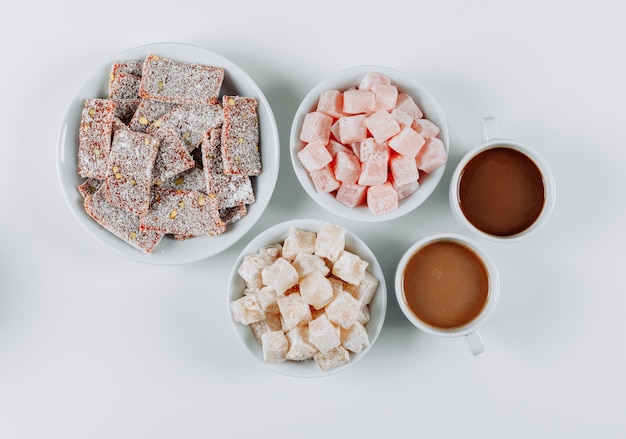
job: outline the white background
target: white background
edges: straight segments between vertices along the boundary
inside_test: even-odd
[[[469,437],[614,438],[626,436],[625,249],[626,196],[624,191],[626,95],[624,54],[626,6],[621,0],[575,1],[333,1],[297,2],[257,1],[126,1],[90,2],[69,0],[57,2],[14,2],[4,6],[0,21],[1,70],[0,271],[0,439],[36,438],[369,437]],[[191,43],[219,53],[242,67],[260,86],[274,109],[282,144],[280,177],[268,210],[242,240],[218,256],[185,266],[153,266],[130,261],[99,245],[75,220],[64,201],[56,173],[56,144],[65,108],[82,82],[116,53],[155,41]],[[367,356],[348,370],[324,379],[296,379],[279,375],[251,357],[235,337],[226,308],[226,277],[241,248],[258,232],[278,222],[299,217],[325,219],[347,227],[365,240],[380,258],[389,288],[389,306],[382,334]],[[430,199],[412,214],[386,224],[357,224],[326,214],[308,200],[292,172],[287,149],[291,118],[306,92],[329,73],[358,64],[383,64],[410,74],[430,90],[442,107],[450,127],[451,157],[442,182]],[[551,221],[534,237],[509,247],[480,241],[499,266],[503,289],[497,310],[482,331],[487,351],[475,358],[458,339],[436,339],[412,328],[401,314],[392,294],[395,264],[411,243],[434,232],[466,232],[452,219],[447,192],[450,175],[463,154],[480,142],[480,119],[495,115],[503,135],[534,146],[552,166],[556,178],[558,197]]]

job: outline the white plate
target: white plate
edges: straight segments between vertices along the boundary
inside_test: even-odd
[[[360,83],[367,72],[375,72],[388,76],[401,92],[405,92],[411,95],[426,117],[435,123],[440,129],[439,137],[443,142],[449,154],[449,146],[448,127],[444,115],[437,102],[428,90],[412,77],[399,71],[384,66],[366,65],[352,67],[336,72],[316,85],[305,97],[298,108],[292,124],[290,135],[290,152],[292,165],[300,183],[313,200],[328,211],[347,219],[364,222],[379,222],[398,218],[414,210],[430,196],[439,183],[445,171],[445,165],[426,175],[420,176],[420,187],[411,195],[400,202],[396,210],[380,215],[374,215],[367,206],[349,207],[338,201],[333,194],[318,192],[315,187],[308,173],[297,157],[297,152],[302,149],[303,144],[299,139],[301,128],[305,115],[316,107],[321,92],[327,90],[345,90]]]
[[[228,304],[242,296],[245,283],[236,271],[243,261],[244,256],[257,253],[261,247],[284,241],[291,227],[299,229],[317,232],[327,223],[323,221],[306,219],[299,219],[280,223],[265,230],[252,240],[243,250],[234,264],[230,277],[227,301],[227,311],[236,334],[251,354],[258,360],[275,371],[285,375],[304,378],[328,376],[343,370],[362,358],[374,344],[380,333],[386,315],[387,299],[386,285],[382,269],[373,253],[365,243],[350,231],[346,230],[346,249],[356,254],[369,263],[367,270],[379,280],[378,288],[370,305],[370,320],[365,327],[367,331],[370,343],[368,347],[358,354],[351,353],[350,362],[344,365],[326,372],[321,370],[314,361],[297,362],[289,361],[278,363],[264,363],[261,346],[256,339],[250,327],[234,321]]]
[[[141,46],[126,51],[115,56],[108,61],[84,83],[70,103],[63,121],[58,142],[57,167],[62,190],[72,212],[84,228],[98,241],[105,246],[129,258],[146,263],[168,265],[188,263],[216,255],[231,246],[250,230],[263,213],[269,202],[276,184],[279,168],[279,137],[275,119],[269,104],[263,93],[247,73],[226,58],[205,49],[191,45],[176,43],[160,43]],[[83,103],[86,98],[107,97],[109,76],[112,61],[143,60],[150,52],[182,62],[194,62],[222,67],[226,70],[221,93],[255,97],[259,103],[258,109],[260,128],[260,147],[263,170],[262,174],[252,179],[255,192],[256,201],[249,206],[248,213],[244,218],[229,226],[224,233],[216,237],[201,237],[180,241],[165,237],[159,244],[152,254],[145,254],[129,245],[100,226],[83,209],[83,198],[75,188],[85,180],[77,174],[78,134]]]

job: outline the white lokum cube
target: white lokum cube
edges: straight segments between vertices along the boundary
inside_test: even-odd
[[[287,360],[302,361],[312,359],[314,355],[318,352],[317,348],[310,342],[308,328],[305,324],[304,326],[297,326],[288,332],[286,334],[289,344],[289,349],[286,355]]]
[[[287,337],[282,331],[272,331],[270,332],[265,332],[262,336],[262,349],[263,357],[265,362],[274,363],[285,361],[289,345]]]
[[[338,346],[328,351],[321,354],[321,352],[315,355],[314,358],[319,368],[324,371],[329,371],[337,367],[347,364],[350,360],[349,352],[341,346]]]
[[[263,287],[263,282],[261,274],[262,270],[273,263],[277,259],[269,252],[267,253],[260,253],[244,256],[241,264],[238,269],[238,273],[249,288],[257,289]]]
[[[276,291],[272,288],[268,286],[265,286],[260,289],[256,293],[260,304],[264,310],[266,314],[277,314],[280,312],[277,303],[277,295]]]
[[[276,315],[266,315],[266,319],[255,322],[250,323],[249,325],[253,332],[258,342],[261,343],[263,333],[282,330],[281,320],[278,314]]]
[[[308,325],[310,342],[321,352],[327,352],[340,345],[341,342],[338,328],[331,323],[325,314],[322,314],[314,320],[311,320]]]
[[[357,321],[353,325],[346,329],[342,329],[340,334],[342,346],[348,350],[355,353],[359,353],[369,346],[369,340],[367,332],[364,326]]]
[[[309,275],[314,271],[320,271],[325,276],[329,275],[330,269],[326,264],[325,259],[319,256],[311,254],[299,253],[295,258],[292,263],[298,274],[301,279]]]
[[[332,301],[325,307],[325,313],[329,321],[337,325],[342,328],[346,329],[353,325],[357,318],[361,306],[357,300],[350,294],[344,291],[342,291],[334,297]]]
[[[317,270],[300,280],[300,293],[304,301],[311,305],[317,310],[321,309],[329,303],[333,298],[333,287],[330,281],[318,270]]]
[[[363,305],[369,304],[372,300],[375,294],[378,287],[379,282],[377,278],[370,273],[369,271],[365,271],[362,281],[357,285],[350,284],[346,283],[345,290],[348,292]]]
[[[315,250],[315,254],[321,257],[325,257],[331,261],[336,261],[340,254],[344,250],[345,242],[345,229],[339,226],[329,224],[325,224],[317,234]]]
[[[245,325],[265,319],[265,312],[260,304],[256,293],[251,292],[235,300],[230,303],[230,307],[232,314],[234,320]]]
[[[285,330],[290,330],[299,325],[308,323],[312,318],[309,305],[304,301],[299,293],[293,293],[285,296],[279,297],[277,301],[283,321],[283,326]]]
[[[287,290],[297,284],[299,279],[297,272],[290,262],[282,257],[278,257],[273,263],[262,270],[261,275],[264,284],[271,287],[280,295],[284,294]]]
[[[283,244],[282,252],[282,256],[288,260],[293,261],[299,253],[309,254],[313,254],[315,250],[316,236],[315,232],[314,232],[292,228],[289,231],[288,235]]]
[[[343,251],[333,265],[331,273],[346,282],[357,286],[363,279],[367,268],[369,264],[357,255],[348,251]]]

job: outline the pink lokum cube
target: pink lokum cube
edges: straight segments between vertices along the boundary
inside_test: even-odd
[[[379,185],[387,181],[388,177],[388,165],[387,161],[382,159],[378,156],[373,156],[361,164],[361,173],[357,184],[364,186],[372,186]]]
[[[361,170],[361,165],[357,157],[352,152],[348,153],[339,150],[335,158],[334,165],[334,174],[336,179],[343,183],[356,183],[359,178]],[[413,163],[415,166],[415,161],[411,160]]]
[[[343,94],[343,111],[348,114],[353,114],[368,113],[374,111],[376,108],[376,94],[370,90],[352,89],[354,90],[346,90]]]
[[[380,143],[385,141],[399,133],[401,129],[400,126],[387,110],[381,109],[375,112],[366,118],[364,122],[366,127],[374,137],[375,141]]]
[[[398,208],[398,194],[390,182],[385,182],[384,184],[370,187],[367,192],[367,204],[372,213],[376,215],[379,215],[393,211]]]
[[[434,123],[428,119],[423,118],[414,121],[412,127],[415,131],[419,133],[423,138],[430,137],[437,137],[440,132],[440,128]]]
[[[385,75],[375,72],[369,72],[365,74],[358,87],[360,89],[371,89],[373,85],[377,83],[380,84],[391,85],[391,79]]]
[[[350,207],[355,207],[364,203],[366,198],[367,188],[366,186],[362,186],[357,184],[343,183],[339,188],[336,195],[336,199],[342,203]]]
[[[332,192],[338,189],[340,185],[340,183],[334,176],[332,171],[328,165],[320,169],[310,172],[311,178],[315,187],[318,192]]]
[[[362,162],[366,161],[373,156],[377,156],[384,161],[388,161],[390,152],[387,142],[376,142],[373,137],[369,137],[359,142],[358,147],[358,153],[357,155]]]
[[[326,147],[333,158],[334,159],[339,151],[342,151],[348,153],[353,153],[352,149],[349,148],[341,143],[338,142],[332,139],[330,139],[328,144]]]
[[[343,94],[338,90],[325,90],[321,92],[316,111],[324,113],[336,119],[340,117],[344,116],[343,109]]]
[[[359,141],[367,137],[367,129],[364,123],[366,116],[365,114],[359,114],[357,115],[341,117],[338,121],[339,135],[339,141],[344,144],[347,144]]]
[[[401,154],[405,155],[407,157],[414,158],[418,153],[426,141],[423,137],[410,127],[403,127],[400,133],[391,138],[388,143],[390,148]]]
[[[397,191],[399,200],[403,200],[415,192],[419,187],[419,181],[415,179],[415,181],[399,186],[392,182],[393,187]]]
[[[298,158],[307,171],[311,172],[319,169],[327,165],[332,161],[332,157],[329,151],[321,140],[318,139],[304,146],[297,154]]]
[[[376,109],[382,109],[390,111],[395,107],[397,100],[398,94],[398,90],[396,86],[389,84],[373,83],[371,89],[376,95]]]
[[[324,144],[328,143],[331,126],[333,122],[333,118],[330,116],[321,112],[316,111],[305,114],[300,134],[300,140],[306,143],[309,143],[319,139],[323,141]]]
[[[405,93],[399,93],[396,104],[396,108],[408,114],[417,120],[423,118],[423,113],[414,100],[409,94]]]
[[[396,120],[401,127],[407,126],[411,127],[415,129],[414,125],[414,121],[413,117],[403,111],[396,108],[394,108],[390,113],[392,117]]]
[[[418,180],[419,176],[416,160],[404,156],[400,154],[394,153],[389,160],[389,165],[395,186],[401,186]]]
[[[447,162],[447,155],[443,141],[435,137],[426,138],[426,142],[416,157],[416,164],[419,169],[429,174]]]

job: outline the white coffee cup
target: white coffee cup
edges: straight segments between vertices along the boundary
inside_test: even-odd
[[[493,313],[499,297],[500,289],[500,280],[496,266],[490,257],[471,240],[464,236],[456,234],[436,234],[420,240],[412,245],[403,255],[397,267],[395,277],[395,288],[396,298],[400,308],[408,320],[416,327],[424,332],[435,336],[446,337],[460,337],[464,339],[473,355],[478,355],[484,351],[484,342],[478,330],[489,318]],[[487,280],[487,287],[486,298],[479,312],[469,320],[457,326],[451,327],[443,327],[427,322],[413,310],[407,298],[407,294],[416,294],[416,291],[405,291],[405,279],[408,284],[411,273],[407,272],[407,268],[416,267],[410,264],[413,257],[431,244],[439,243],[450,243],[460,246],[473,254],[484,268]],[[442,281],[450,281],[451,277],[445,278],[451,273],[452,267],[444,264],[440,267],[433,269],[433,276],[441,276]]]
[[[450,189],[450,202],[453,214],[459,222],[476,235],[497,242],[514,242],[525,238],[537,230],[546,223],[553,210],[556,196],[556,188],[553,173],[545,160],[533,149],[515,140],[502,138],[495,118],[487,117],[482,120],[483,143],[467,153],[458,164],[451,178]],[[483,228],[479,227],[468,218],[461,205],[460,184],[469,162],[481,154],[497,148],[510,149],[521,153],[530,159],[536,166],[540,172],[543,184],[543,205],[540,212],[534,221],[526,228],[511,234],[494,234]]]

